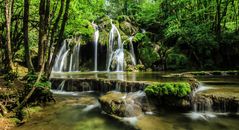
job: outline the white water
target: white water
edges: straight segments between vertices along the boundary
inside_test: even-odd
[[[98,46],[99,32],[98,26],[92,22],[92,24],[95,30],[94,35],[94,71],[98,71],[98,67],[97,69],[98,65],[97,67],[98,63]]]
[[[198,103],[194,101],[193,106],[193,111],[189,113],[186,113],[185,115],[190,118],[194,120],[209,120],[211,118],[215,118],[217,117],[215,113],[213,112],[212,107],[212,102],[210,100],[206,100],[206,98],[204,103],[200,102]],[[213,88],[206,86],[200,83],[199,87],[193,92],[193,98],[197,98],[197,93],[199,93],[206,90],[210,89],[214,89]]]
[[[94,109],[95,108],[100,107],[100,106],[99,102],[95,102],[97,103],[91,105],[87,105],[82,111],[87,112]]]
[[[79,71],[79,67],[80,45],[79,38],[71,38],[73,39],[68,39],[64,40],[63,45],[60,50],[58,54],[57,55],[52,71],[55,72],[63,72],[67,71],[70,72],[75,71]],[[71,51],[69,46],[73,41],[75,45],[74,46]]]
[[[80,38],[73,38],[64,40],[63,45],[57,55],[52,71],[55,72],[71,72],[78,71],[80,70],[79,66],[80,62]],[[107,72],[111,71],[122,72],[124,71],[125,61],[125,51],[127,50],[124,50],[123,44],[121,41],[121,36],[119,31],[115,25],[114,25],[111,20],[111,25],[112,27],[109,33],[109,42],[107,48],[106,70]],[[98,26],[92,22],[92,26],[93,26],[95,30],[94,35],[94,71],[98,71],[98,49],[99,31]],[[130,37],[129,38],[129,53],[126,53],[131,57],[132,65],[136,65],[136,59],[134,51],[134,48],[132,40],[133,40],[133,36],[132,36]],[[74,44],[74,47],[71,47],[72,43]],[[122,78],[120,77],[120,79],[124,79]]]
[[[60,50],[57,56],[56,57],[55,63],[52,70],[55,71],[59,71],[60,70],[60,66],[59,65],[61,64],[59,64],[62,59],[63,54],[66,52],[67,44],[67,40],[64,40],[63,43],[63,45]]]
[[[80,52],[80,44],[78,44],[74,46],[74,50],[72,55],[73,57],[72,61],[73,63],[71,67],[72,67],[72,70],[70,71],[79,71],[79,66],[80,60],[79,62],[80,58],[79,60]]]
[[[116,62],[116,71],[123,71],[124,67],[124,52],[123,45],[121,41],[121,36],[118,30],[115,25],[114,25],[111,20],[111,23],[112,27],[109,35],[109,44],[107,50],[107,71],[110,71],[110,68],[113,60],[117,61]],[[115,38],[119,38],[117,40],[117,45],[114,44],[116,43]],[[117,49],[116,47],[117,46]]]
[[[67,58],[68,53],[70,50],[69,49],[63,54],[62,59],[60,62],[60,67],[61,68],[58,70],[62,72],[64,68],[65,66],[66,68]]]
[[[129,39],[130,43],[130,48],[131,58],[133,62],[133,65],[136,65],[136,59],[134,51],[133,41],[132,41],[134,37],[132,35]]]

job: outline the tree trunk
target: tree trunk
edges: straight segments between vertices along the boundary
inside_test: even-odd
[[[44,54],[46,51],[48,40],[47,29],[48,31],[49,22],[48,24],[49,19],[50,5],[50,0],[41,0],[40,3],[39,16],[40,14],[39,30],[39,35],[38,52],[38,70],[39,72],[42,67],[44,63],[43,64],[44,58]]]
[[[45,55],[44,53],[43,58],[43,65],[42,65],[39,73],[36,81],[32,88],[28,94],[24,99],[18,106],[16,109],[16,110],[20,110],[21,109],[25,106],[29,99],[32,95],[36,89],[36,83],[40,82],[41,76],[43,75],[45,63],[44,65],[45,61],[45,58],[46,60]]]
[[[45,8],[45,0],[40,0],[39,17],[40,15],[39,28],[39,36],[38,51],[38,66],[37,70],[40,71],[41,66],[42,68],[43,62],[43,55],[44,49],[43,51],[44,46],[43,48],[44,44],[44,24]]]
[[[5,0],[5,10],[6,26],[6,57],[5,55],[6,59],[6,66],[8,71],[14,70],[13,69],[14,65],[13,64],[12,58],[11,43],[11,20],[12,6],[11,8],[12,4],[12,0]]]
[[[61,44],[63,41],[63,35],[65,28],[66,23],[68,19],[68,12],[70,4],[70,0],[66,0],[65,12],[63,16],[63,20],[61,26],[60,33],[59,31],[58,38],[59,38],[56,46],[54,50],[54,51],[50,65],[49,70],[47,74],[48,79],[50,76],[51,71],[54,63],[55,61],[56,56]]]
[[[24,39],[25,55],[25,59],[28,69],[28,71],[34,70],[30,55],[29,49],[29,45],[28,30],[29,14],[29,0],[24,0],[24,14],[23,23]]]

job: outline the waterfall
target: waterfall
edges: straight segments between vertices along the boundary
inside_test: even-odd
[[[99,32],[98,26],[96,24],[95,25],[93,21],[92,24],[95,30],[94,35],[94,48],[95,46],[94,50],[95,48],[94,53],[94,71],[97,71],[98,67],[97,69],[98,61],[97,63],[98,59],[98,54],[97,56],[98,53],[97,52],[98,46]]]
[[[135,56],[133,42],[132,41],[134,37],[132,35],[131,37],[129,37],[130,44],[130,48],[131,58],[134,66],[135,64],[136,66],[136,57]]]
[[[70,50],[69,49],[63,54],[62,59],[60,62],[60,67],[59,71],[62,71],[60,72],[64,71],[64,67],[66,66],[67,61],[67,57],[68,53]]]
[[[79,71],[79,66],[80,46],[79,38],[71,38],[73,39],[68,39],[64,40],[63,45],[60,50],[58,54],[57,55],[52,71],[55,72],[66,72],[64,71],[70,72],[75,71]],[[73,42],[74,42],[75,45],[72,49],[68,46]],[[70,58],[70,59],[68,58],[69,56]]]
[[[124,67],[124,53],[123,44],[121,42],[121,36],[118,30],[115,25],[114,25],[111,20],[111,23],[112,27],[109,35],[109,44],[107,50],[107,71],[110,71],[110,67],[112,63],[113,60],[115,60],[117,65],[116,70],[117,71],[123,71]],[[115,48],[115,36],[116,38],[115,34],[116,34],[118,39],[117,40],[118,45],[116,49]]]
[[[65,81],[64,79],[58,87],[57,90],[62,91],[64,91]]]
[[[68,70],[71,72],[72,71],[79,71],[79,63],[80,49],[80,44],[78,44],[74,46],[73,52],[71,56],[72,57],[74,58],[71,58],[71,63],[70,61],[71,65],[68,67],[72,68]]]
[[[62,59],[63,54],[64,54],[67,49],[66,50],[67,46],[67,40],[64,40],[63,43],[63,45],[60,50],[56,57],[56,59],[52,70],[55,71],[59,71],[60,69],[60,64],[59,63]]]

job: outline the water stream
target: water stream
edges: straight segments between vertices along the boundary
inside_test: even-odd
[[[95,30],[94,35],[94,71],[98,71],[98,66],[97,68],[98,64],[98,46],[99,32],[98,26],[95,24],[94,25],[94,21],[92,24]]]

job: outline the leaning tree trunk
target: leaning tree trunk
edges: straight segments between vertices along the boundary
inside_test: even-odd
[[[12,58],[11,43],[11,17],[12,13],[11,15],[12,11],[12,0],[5,0],[5,10],[6,26],[6,55],[5,53],[6,61],[6,66],[8,71],[14,70],[13,69],[14,65],[13,64]]]
[[[25,55],[25,59],[28,69],[28,71],[34,70],[30,55],[29,49],[29,45],[28,30],[29,14],[29,0],[24,0],[24,12],[23,25],[24,35],[24,39]]]
[[[51,30],[50,45],[48,49],[48,56],[47,60],[48,58],[46,65],[46,72],[50,71],[50,67],[51,59],[50,57],[52,48],[54,41],[55,32],[56,32],[58,25],[62,16],[64,5],[64,1],[66,0],[61,0],[61,4],[59,12],[54,24],[52,30]]]
[[[60,33],[59,31],[58,38],[59,38],[56,46],[54,50],[54,51],[51,61],[47,74],[48,79],[49,78],[51,73],[52,68],[54,64],[56,56],[61,44],[63,41],[63,35],[65,28],[66,23],[68,19],[68,12],[70,4],[70,0],[66,0],[65,12],[63,16],[63,20],[61,26]]]

